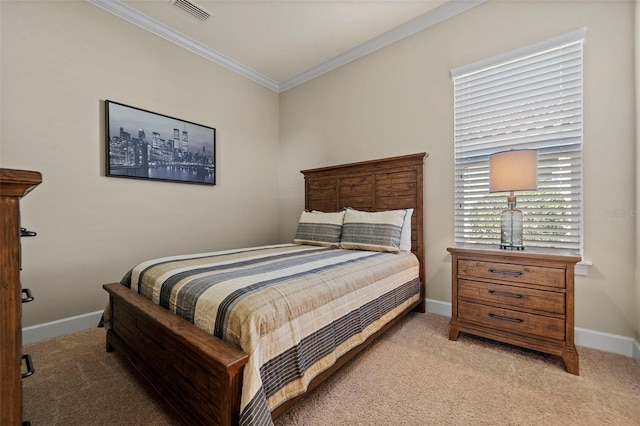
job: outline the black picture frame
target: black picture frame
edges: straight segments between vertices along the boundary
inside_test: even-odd
[[[130,106],[109,100],[105,100],[106,119],[106,176],[207,185],[216,185],[216,129],[211,127]]]

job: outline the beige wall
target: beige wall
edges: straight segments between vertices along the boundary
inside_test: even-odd
[[[451,69],[584,27],[587,31],[584,66],[584,179],[585,259],[593,262],[588,275],[576,278],[576,322],[578,327],[631,337],[638,326],[635,314],[635,219],[629,215],[614,218],[606,213],[613,210],[628,211],[635,208],[634,50],[634,17],[632,1],[574,1],[558,2],[536,1],[490,1],[460,15],[281,94],[280,101],[280,239],[289,240],[295,231],[295,220],[303,207],[302,189],[296,182],[300,169],[426,151],[430,154],[425,169],[425,219],[427,298],[450,303],[450,261],[445,248],[453,242],[453,115]]]
[[[37,300],[23,306],[23,326],[27,326],[104,309],[107,298],[100,284],[119,280],[134,262],[151,257],[269,243],[277,241],[277,208],[278,98],[277,94],[83,1],[2,1],[1,6],[1,114],[0,165],[4,167],[42,171],[44,182],[22,201],[22,224],[39,233],[35,239],[23,239],[23,285],[32,289]],[[112,178],[104,177],[104,99],[108,99],[217,128],[218,186],[206,186]]]

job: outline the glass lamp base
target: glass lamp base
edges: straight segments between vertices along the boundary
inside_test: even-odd
[[[515,197],[509,197],[508,202],[508,208],[501,213],[501,242],[500,247],[501,249],[524,250],[522,237],[523,233],[523,229],[522,212],[515,208]]]

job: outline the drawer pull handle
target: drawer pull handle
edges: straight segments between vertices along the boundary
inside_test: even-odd
[[[522,294],[518,294],[502,292],[494,290],[488,290],[489,293],[493,295],[500,296],[516,298],[523,298],[523,296]]]
[[[499,269],[489,268],[491,269],[488,269],[489,272],[498,274],[515,276],[517,277],[523,275],[523,272],[519,271],[497,270]]]
[[[32,375],[35,371],[31,357],[29,354],[25,354],[21,356],[24,361],[25,359],[27,371],[26,372],[21,374],[21,378],[23,379],[28,377]]]
[[[34,237],[38,234],[36,232],[27,230],[26,228],[22,227],[20,229],[20,237]]]
[[[524,320],[517,318],[512,318],[506,317],[491,313],[487,314],[492,318],[511,322],[520,323],[524,322]]]
[[[34,300],[34,298],[29,288],[24,288],[22,289],[21,288],[21,293],[22,293],[27,297],[23,297],[21,300],[22,303],[25,303],[30,302]]]

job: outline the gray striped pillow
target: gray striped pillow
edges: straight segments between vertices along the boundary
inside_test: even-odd
[[[294,241],[295,244],[302,244],[317,245],[329,247],[338,247],[341,237],[343,220],[345,215],[344,211],[334,213],[314,212],[303,211],[301,215]]]
[[[364,212],[351,209],[347,209],[344,219],[341,241],[339,247],[345,249],[355,249],[390,252],[398,252],[401,239],[401,233],[406,213],[406,210],[399,210],[376,212]]]

